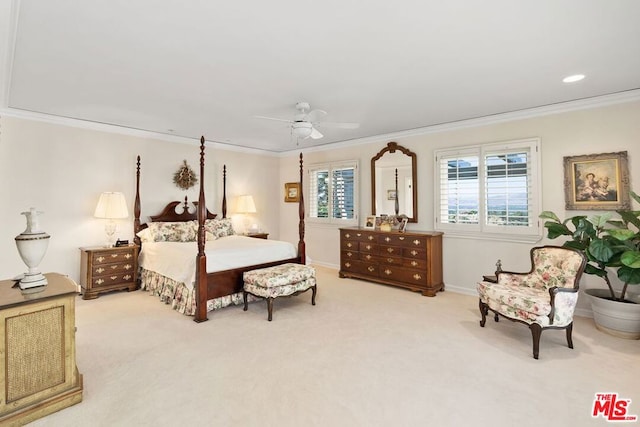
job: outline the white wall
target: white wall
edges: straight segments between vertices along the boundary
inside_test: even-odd
[[[640,193],[640,102],[635,101],[609,106],[580,110],[469,128],[395,139],[394,140],[417,154],[418,171],[418,224],[408,224],[408,230],[432,230],[434,226],[433,196],[434,167],[433,152],[439,148],[535,137],[541,138],[542,192],[542,210],[552,210],[562,217],[576,215],[578,211],[564,211],[563,157],[568,156],[623,151],[628,150],[632,189]],[[475,284],[482,275],[494,271],[496,259],[502,259],[504,269],[515,271],[526,271],[530,267],[528,253],[532,246],[542,244],[561,244],[560,240],[551,241],[544,239],[535,244],[514,243],[475,239],[452,238],[444,236],[444,279],[446,288],[475,295]],[[370,188],[370,159],[390,141],[383,138],[377,142],[322,151],[310,151],[304,154],[306,165],[334,160],[358,159],[360,166],[360,224],[370,212],[371,201]],[[307,221],[307,253],[315,262],[339,268],[339,235],[337,227],[316,225]],[[293,214],[290,206],[285,206],[280,225],[282,237],[292,241],[295,230],[290,229],[288,224]],[[282,180],[294,179],[291,173],[292,157],[282,158]],[[581,283],[585,287],[599,286],[600,282],[588,275]],[[579,302],[579,309],[584,313],[589,310],[584,296]]]
[[[92,216],[100,194],[104,191],[120,191],[124,193],[130,210],[128,219],[119,221],[117,236],[131,240],[133,236],[133,206],[135,194],[135,160],[137,155],[141,155],[141,219],[146,222],[148,215],[157,214],[170,200],[183,200],[186,194],[193,201],[197,200],[198,186],[184,192],[173,183],[173,175],[185,160],[199,174],[199,143],[185,144],[78,128],[10,117],[1,117],[0,122],[0,199],[2,203],[0,210],[0,246],[1,250],[0,277],[9,279],[27,270],[17,252],[13,238],[26,229],[26,220],[20,213],[34,207],[44,212],[40,220],[41,228],[51,236],[48,250],[40,266],[43,272],[55,271],[70,275],[75,281],[80,279],[80,246],[102,245],[105,241],[104,222]],[[209,145],[206,150],[205,185],[207,204],[210,211],[221,214],[222,185],[222,165],[227,164],[227,190],[228,214],[238,226],[242,226],[242,220],[233,214],[234,196],[248,193],[254,196],[257,212],[252,219],[275,238],[279,235],[278,205],[273,201],[278,200],[279,161],[276,157],[224,150]]]

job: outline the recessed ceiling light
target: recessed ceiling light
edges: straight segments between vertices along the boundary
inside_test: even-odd
[[[585,77],[585,75],[581,74],[574,74],[576,75],[572,75],[565,77],[562,81],[565,83],[571,83],[580,81],[584,79]]]

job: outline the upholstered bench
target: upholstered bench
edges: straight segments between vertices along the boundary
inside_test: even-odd
[[[315,305],[316,289],[316,283],[315,270],[313,267],[300,264],[290,263],[270,267],[248,271],[243,274],[244,285],[243,289],[244,311],[247,311],[248,305],[247,296],[250,294],[267,300],[268,314],[268,320],[272,321],[273,299],[284,296],[294,296],[310,289],[312,290],[312,305]]]

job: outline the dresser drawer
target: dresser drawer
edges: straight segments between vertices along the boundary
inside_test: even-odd
[[[116,251],[95,252],[91,254],[92,260],[92,264],[95,265],[112,263],[123,262],[133,259],[134,255],[131,249],[126,251]]]
[[[419,259],[426,260],[427,258],[427,253],[426,249],[410,248],[403,248],[402,252],[402,256],[409,259]]]
[[[356,231],[349,231],[341,230],[341,240],[363,242],[376,242],[377,238],[375,234],[371,232],[355,230]]]
[[[368,242],[360,242],[359,244],[359,248],[360,252],[375,254],[379,253],[378,252],[378,246],[376,243]]]
[[[133,262],[125,261],[120,263],[108,264],[103,264],[93,265],[92,272],[93,275],[96,276],[114,274],[118,274],[124,272],[133,272],[135,266]]]
[[[396,246],[391,246],[381,245],[380,248],[379,254],[382,256],[398,256],[398,257],[402,256],[403,250],[403,248]]]
[[[380,265],[380,277],[388,280],[392,280],[425,287],[427,284],[427,276],[426,271],[422,270],[411,269],[389,265]]]
[[[131,283],[134,279],[134,272],[125,272],[121,273],[117,273],[92,277],[92,287],[101,287],[119,284],[122,283]]]
[[[377,277],[379,268],[378,264],[374,263],[355,260],[343,260],[341,263],[341,271],[346,272],[357,274],[361,274],[368,275],[373,277]]]

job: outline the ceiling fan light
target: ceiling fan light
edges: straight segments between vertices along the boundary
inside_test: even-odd
[[[312,124],[308,122],[294,122],[292,126],[293,134],[298,138],[303,139],[308,138],[311,134],[313,130]]]

